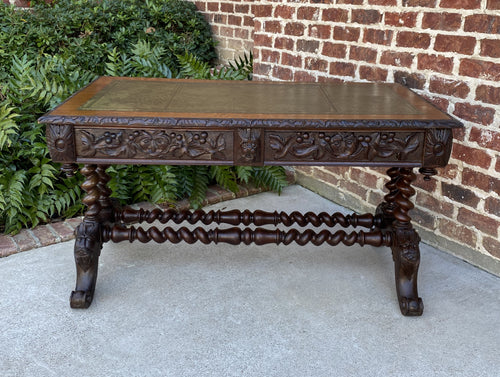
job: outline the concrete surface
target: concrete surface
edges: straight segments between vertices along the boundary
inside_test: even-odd
[[[74,288],[73,241],[0,258],[0,376],[261,376],[448,376],[495,377],[500,375],[500,279],[439,251],[423,245],[419,284],[425,307],[423,317],[409,318],[401,316],[396,300],[393,279],[393,264],[389,249],[366,247],[231,246],[227,245],[106,244],[103,249],[95,299],[88,311],[69,309],[69,293]],[[330,202],[298,186],[291,186],[281,196],[265,193],[212,206],[216,208],[285,209],[343,211]]]

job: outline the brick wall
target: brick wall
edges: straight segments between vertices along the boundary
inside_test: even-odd
[[[240,54],[253,44],[255,80],[316,81],[375,81],[398,82],[408,86],[463,122],[466,130],[457,132],[450,165],[429,182],[425,182],[420,175],[417,181],[416,208],[411,214],[422,237],[425,241],[456,254],[495,273],[500,273],[500,0],[384,0],[220,1],[195,1],[200,10],[206,14],[221,45],[225,58]],[[339,168],[308,168],[296,168],[299,182],[344,205],[359,211],[372,210],[384,195],[385,169]]]

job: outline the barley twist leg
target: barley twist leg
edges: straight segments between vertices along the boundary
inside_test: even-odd
[[[111,192],[106,185],[109,180],[104,166],[86,165],[80,171],[86,178],[81,187],[86,193],[82,201],[87,207],[83,222],[76,228],[76,238],[74,252],[77,273],[76,286],[70,297],[70,306],[73,308],[88,308],[92,301],[95,289],[98,269],[98,262],[103,243],[102,233],[103,227],[103,222],[111,222],[113,213],[111,203],[109,196]]]

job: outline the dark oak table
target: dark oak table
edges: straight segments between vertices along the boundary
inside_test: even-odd
[[[401,311],[405,315],[421,315],[424,307],[417,291],[417,275],[419,264],[419,236],[412,226],[409,212],[413,207],[411,199],[415,192],[411,185],[417,167],[427,180],[448,162],[452,146],[452,129],[462,125],[406,88],[396,84],[370,84],[358,83],[340,84],[212,81],[101,77],[38,120],[47,124],[47,141],[52,159],[63,164],[63,169],[70,175],[82,164],[81,172],[86,178],[82,186],[86,194],[83,201],[87,208],[83,221],[76,230],[75,255],[77,278],[70,302],[73,308],[86,308],[91,304],[95,288],[100,251],[104,242],[139,241],[206,243],[215,242],[255,244],[331,244],[390,246],[395,264],[396,289]],[[111,200],[106,169],[111,164],[170,164],[362,166],[388,166],[387,194],[374,214],[350,215],[319,213],[247,211],[218,211],[134,210],[127,207],[122,209]],[[155,227],[144,229],[129,224],[156,221],[177,223],[231,224],[235,227],[222,229]],[[343,230],[329,231],[336,225],[343,227],[362,227],[367,229],[348,233]],[[294,223],[301,227],[327,225],[329,230],[294,229]],[[269,229],[261,226],[283,224],[289,230]],[[257,225],[254,229],[240,226]]]

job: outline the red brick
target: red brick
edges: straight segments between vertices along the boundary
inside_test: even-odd
[[[323,21],[334,22],[347,22],[348,20],[348,11],[344,9],[330,8],[326,9],[323,9],[322,18]]]
[[[488,169],[491,163],[491,156],[483,150],[471,147],[456,143],[454,142],[452,152],[452,157],[462,161],[466,162],[471,165],[480,167],[486,169]]]
[[[489,125],[493,123],[495,113],[495,109],[489,108],[483,106],[477,105],[472,105],[468,103],[455,103],[455,109],[453,114],[462,119],[484,125]]]
[[[340,186],[341,190],[342,190],[349,193],[349,194],[353,194],[358,196],[363,199],[366,199],[368,190],[364,187],[360,185],[356,182],[353,182],[346,180],[342,181],[341,180]]]
[[[262,62],[271,63],[275,63],[275,64],[279,63],[280,59],[280,53],[277,51],[264,49],[262,50],[261,51],[261,60]]]
[[[227,23],[227,15],[217,14],[215,14],[214,13],[212,22],[218,24],[226,25]]]
[[[387,70],[371,66],[361,66],[359,70],[360,78],[360,79],[367,80],[373,82],[383,82],[387,81],[388,70],[387,72]]]
[[[195,1],[194,3],[198,11],[203,12],[206,10],[206,3],[202,1]],[[5,3],[8,0],[4,0]]]
[[[396,12],[386,12],[384,18],[384,23],[387,25],[401,27],[415,27],[418,13],[414,12],[406,12],[402,13]]]
[[[319,48],[319,41],[315,40],[309,40],[299,39],[297,42],[297,51],[307,52],[316,53]]]
[[[49,226],[53,229],[62,242],[70,240],[74,238],[74,229],[65,222],[54,222],[56,223],[51,223]]]
[[[497,161],[495,166],[495,170],[498,172],[500,172],[500,158],[497,157]]]
[[[226,27],[221,26],[219,29],[219,33],[221,36],[232,37],[234,36],[234,28]]]
[[[244,14],[248,14],[250,11],[250,6],[246,4],[236,4],[235,3],[234,8],[235,13]]]
[[[28,230],[24,229],[19,233],[12,237],[16,243],[18,247],[19,251],[24,251],[32,249],[37,247],[36,241],[35,240],[29,232]]]
[[[424,94],[423,93],[424,98],[425,98],[435,106],[439,108],[441,110],[445,112],[447,112],[449,104],[449,102],[447,99],[439,97],[431,96],[427,96]]]
[[[500,87],[496,87],[485,85],[479,85],[476,90],[476,100],[488,103],[495,104],[500,104]]]
[[[500,0],[488,0],[487,3],[487,9],[497,10],[500,9]]]
[[[442,168],[440,168],[438,172],[439,176],[453,180],[458,176],[459,169],[457,165],[452,163],[449,163],[446,167]]]
[[[393,35],[393,31],[391,30],[368,29],[366,29],[364,33],[363,40],[363,42],[365,42],[384,45],[390,45],[392,40]]]
[[[445,35],[440,34],[436,36],[434,47],[435,51],[446,52],[455,52],[469,55],[473,54],[476,43],[476,38],[467,36]]]
[[[273,45],[272,37],[262,34],[254,34],[254,44],[257,48],[257,46],[262,47],[272,47]]]
[[[360,34],[360,29],[358,28],[348,27],[344,27],[336,26],[334,29],[333,35],[333,39],[338,40],[350,41],[354,42],[359,40]]]
[[[451,73],[453,66],[453,58],[443,57],[445,56],[438,55],[418,54],[417,69],[422,70],[431,70],[435,72],[447,73]]]
[[[490,197],[486,199],[485,204],[485,208],[487,212],[492,214],[498,217],[500,217],[500,200],[496,198]],[[498,186],[498,182],[497,181],[497,186],[494,188],[497,189],[492,191],[495,192],[500,195],[500,186]]]
[[[295,7],[293,7],[286,5],[277,5],[274,11],[274,17],[278,19],[291,19],[295,13]]]
[[[0,233],[0,257],[5,257],[13,254],[18,252],[17,246],[11,237],[6,235],[1,235]]]
[[[229,15],[228,18],[228,24],[230,25],[241,26],[242,22],[242,18],[238,16],[233,15]]]
[[[264,21],[263,24],[263,30],[269,33],[274,33],[278,34],[281,33],[282,29],[281,24],[279,21]]]
[[[436,229],[436,219],[434,215],[422,210],[421,208],[417,207],[415,207],[410,213],[413,223],[416,223],[425,228],[432,230]]]
[[[273,69],[273,77],[277,78],[282,80],[291,81],[293,77],[293,73],[292,70],[287,68],[275,66]]]
[[[375,188],[377,187],[378,177],[375,175],[365,170],[357,168],[352,168],[350,172],[350,178],[356,182],[363,185],[370,187]]]
[[[463,128],[453,129],[452,132],[454,140],[461,141],[465,141],[465,133],[466,135],[465,127]]]
[[[466,208],[460,208],[458,214],[457,218],[462,224],[475,227],[477,229],[482,232],[492,236],[497,237],[497,229],[500,223],[492,218],[470,210]]]
[[[417,73],[411,73],[403,71],[395,71],[394,74],[394,80],[395,82],[410,88],[419,89],[423,89],[426,81],[424,75]]]
[[[479,9],[481,4],[481,0],[441,0],[439,5],[442,8],[467,9]]]
[[[459,98],[465,98],[468,94],[470,90],[467,83],[462,81],[448,80],[438,77],[431,77],[429,86],[429,90],[434,93],[443,94]]]
[[[472,127],[470,133],[469,140],[477,143],[482,147],[493,150],[500,151],[500,132]]]
[[[427,29],[441,30],[450,31],[455,31],[460,28],[462,19],[462,15],[457,13],[425,13],[422,20],[422,28]]]
[[[284,38],[278,37],[275,39],[274,46],[275,48],[289,50],[293,50],[294,46],[294,40],[289,38]]]
[[[404,52],[384,51],[381,56],[380,63],[383,64],[395,66],[400,67],[410,67],[412,64],[414,58],[414,54]]]
[[[309,25],[308,35],[311,37],[315,38],[324,39],[330,39],[331,35],[331,26],[329,25]]]
[[[208,2],[207,5],[207,10],[211,12],[218,12],[219,10],[219,3],[217,2]]]
[[[416,187],[425,191],[429,193],[432,193],[436,191],[437,187],[437,181],[434,179],[427,181],[423,179],[417,179],[413,184],[415,188]]]
[[[55,234],[53,234],[50,228],[46,225],[41,225],[36,227],[32,230],[32,231],[35,237],[39,240],[41,245],[44,246],[55,244],[58,240]]]
[[[337,0],[337,4],[346,4],[357,5],[361,5],[363,4],[363,0]]]
[[[328,70],[328,63],[326,60],[315,58],[308,57],[306,59],[304,68],[308,70],[327,72]]]
[[[303,6],[305,7],[300,7],[297,11],[297,19],[300,20],[317,20],[319,19],[320,9],[316,7],[307,7]]]
[[[496,58],[500,58],[500,39],[483,39],[485,40],[481,40],[481,53],[480,51],[481,56],[484,56]]]
[[[500,34],[500,16],[496,16],[483,14],[476,14],[474,15],[468,16],[465,18],[464,29],[465,32],[476,32],[492,34]]]
[[[351,22],[365,24],[373,24],[378,23],[380,22],[382,18],[382,14],[377,10],[373,9],[353,9],[352,11],[351,18]]]
[[[337,186],[340,182],[341,181],[336,174],[332,174],[332,172],[328,170],[324,169],[315,169],[314,172],[313,176],[314,178],[319,180],[320,181],[326,182],[333,185]]]
[[[477,241],[477,237],[475,233],[467,226],[460,225],[453,221],[447,220],[449,219],[439,218],[438,221],[438,229],[442,234],[467,245],[475,246]]]
[[[403,0],[403,5],[407,7],[423,7],[432,8],[436,7],[437,0]]]
[[[500,241],[494,238],[487,237],[483,237],[483,247],[493,256],[497,258],[500,258]]]
[[[281,55],[281,64],[286,66],[301,67],[302,65],[302,58],[299,56],[294,55],[284,52]]]
[[[243,22],[243,26],[249,26],[253,27],[255,22],[254,21],[254,17],[249,16],[245,16]]]
[[[229,13],[234,13],[234,5],[231,3],[221,3],[220,7],[220,11],[222,12]]]
[[[451,203],[442,200],[442,198],[437,198],[427,193],[423,192],[419,192],[416,197],[415,202],[420,207],[426,208],[435,212],[451,218],[453,214],[454,210],[454,205]]]
[[[284,31],[286,35],[298,36],[302,36],[303,35],[305,30],[305,26],[301,23],[294,22],[290,22],[285,25],[285,31]]]
[[[371,5],[392,6],[396,6],[397,4],[397,0],[368,0],[368,3]]]
[[[326,56],[340,58],[344,58],[346,55],[347,48],[345,45],[341,44],[337,44],[329,42],[325,42],[321,53]]]
[[[330,65],[329,73],[333,75],[340,76],[349,76],[354,77],[355,73],[355,65],[350,63],[338,62],[332,62]]]
[[[402,47],[410,47],[427,49],[430,44],[430,35],[423,33],[412,32],[406,31],[399,31],[397,37],[397,46]]]
[[[353,60],[366,61],[366,62],[375,63],[377,55],[377,50],[369,48],[364,47],[352,46],[350,52],[349,58]]]
[[[486,192],[495,191],[495,188],[498,192],[500,181],[488,175],[479,172],[475,170],[471,169],[465,167],[462,173],[462,183],[467,186],[479,189]]]
[[[240,38],[245,40],[249,39],[249,31],[245,29],[238,28],[234,30],[234,35],[236,38]]]
[[[254,64],[253,71],[254,75],[259,75],[266,76],[270,74],[272,67],[271,65],[260,63],[262,62],[255,62]]]
[[[260,4],[253,4],[252,6],[252,10],[254,17],[268,17],[272,16],[273,6],[274,5]]]
[[[294,74],[293,81],[296,82],[314,82],[317,80],[316,79],[310,72],[306,71],[295,71]]]
[[[459,69],[459,73],[462,75],[479,78],[485,80],[500,81],[500,64],[495,63],[491,62],[478,60],[468,59],[462,59]]]
[[[76,229],[76,227],[78,227],[83,220],[83,217],[73,217],[75,218],[68,219],[64,221],[64,224],[72,228],[72,229]]]

